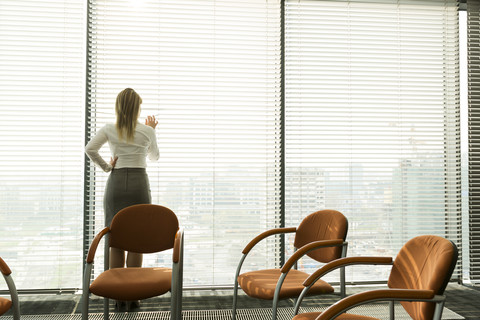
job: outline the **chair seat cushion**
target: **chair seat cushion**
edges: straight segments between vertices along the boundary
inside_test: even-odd
[[[1,297],[0,298],[0,315],[5,313],[6,312],[10,309],[12,305],[12,301],[8,299]]]
[[[350,314],[345,313],[334,319],[339,320],[378,320],[380,319],[376,318],[365,316]],[[322,313],[318,312],[311,312],[309,313],[304,313],[296,315],[292,320],[314,320]]]
[[[266,300],[273,300],[276,286],[281,273],[280,269],[269,269],[263,270],[249,272],[239,275],[238,280],[239,285],[248,296]],[[305,287],[302,284],[309,274],[294,269],[290,269],[280,290],[279,299],[297,297]],[[308,295],[315,295],[320,294],[333,293],[334,290],[332,286],[323,280],[318,280],[309,290]]]
[[[90,285],[90,292],[96,295],[112,299],[124,301],[140,300],[164,294],[171,289],[172,268],[115,268],[106,271],[100,274]]]

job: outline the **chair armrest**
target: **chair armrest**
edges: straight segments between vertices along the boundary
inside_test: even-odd
[[[11,275],[11,270],[5,261],[0,257],[0,270],[7,285],[10,296],[10,298],[12,302],[11,311],[12,309],[13,320],[19,320],[20,318],[20,307],[19,303],[18,294],[15,284]]]
[[[109,227],[106,227],[98,233],[93,240],[89,249],[86,261],[88,263],[92,263],[94,259],[95,254],[99,243],[100,241],[103,237],[105,235],[110,231]]]
[[[288,228],[277,228],[269,230],[266,231],[262,233],[249,242],[242,252],[244,254],[248,254],[251,249],[259,242],[263,239],[269,236],[277,234],[287,233],[291,233],[296,232],[296,227],[292,227]]]
[[[342,246],[347,243],[340,239],[334,240],[324,240],[312,242],[302,247],[295,252],[286,262],[281,269],[281,273],[287,273],[300,258],[310,251],[325,247]]]
[[[316,320],[328,320],[333,319],[339,315],[357,306],[371,302],[378,301],[429,301],[435,297],[434,291],[432,290],[399,289],[381,289],[358,293],[341,300],[332,305],[324,311],[321,314]]]
[[[10,269],[4,260],[0,257],[0,270],[2,274],[6,276],[11,274],[11,270]]]
[[[175,236],[173,252],[173,256],[172,258],[174,263],[175,263],[179,262],[181,256],[181,252],[183,244],[183,235],[184,231],[183,228],[180,228],[177,232]]]
[[[318,269],[307,278],[303,283],[306,288],[323,276],[328,273],[339,268],[350,265],[390,265],[393,263],[393,259],[390,257],[346,257],[344,258],[337,259],[326,264],[319,269]]]

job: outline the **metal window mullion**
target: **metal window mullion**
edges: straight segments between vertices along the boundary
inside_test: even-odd
[[[95,191],[95,170],[92,170],[90,160],[85,153],[84,160],[84,189],[83,224],[83,238],[82,275],[85,271],[85,263],[91,241],[92,241],[95,235],[94,220],[94,213],[91,196]],[[91,59],[90,48],[91,50],[90,42],[92,38],[90,32],[90,28],[92,21],[90,13],[91,11],[91,1],[87,0],[86,21],[87,19],[86,30],[86,59],[85,98],[85,117],[84,124],[85,128],[84,145],[86,145],[91,138],[92,122],[96,120],[92,117],[91,94],[91,83],[90,79],[91,69],[90,57]]]
[[[281,95],[280,110],[281,116],[280,127],[280,145],[281,143],[280,152],[281,152],[280,159],[280,173],[281,177],[280,182],[280,227],[285,227],[285,182],[286,178],[285,169],[285,120],[286,116],[285,107],[285,0],[281,0],[280,35],[280,46],[281,56],[280,61],[281,65],[280,68],[281,78],[280,89]],[[286,260],[285,253],[285,243],[286,239],[285,234],[280,234],[280,266],[283,266]]]
[[[477,116],[480,111],[480,53],[480,38],[479,34],[480,30],[480,16],[479,12],[480,8],[480,0],[469,0],[467,3],[467,15],[468,33],[467,31],[468,51],[468,133],[469,153],[468,157],[469,179],[469,239],[470,261],[470,279],[474,281],[480,280],[480,240],[478,236],[480,233],[480,199],[478,195],[480,192],[480,164],[476,161],[480,155],[480,144],[478,144],[478,138],[480,135],[480,120]]]

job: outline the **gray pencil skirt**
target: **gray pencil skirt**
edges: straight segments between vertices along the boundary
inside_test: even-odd
[[[144,168],[121,168],[112,170],[108,178],[104,195],[104,202],[105,226],[109,226],[113,218],[117,212],[126,207],[137,204],[151,204],[151,196],[148,176]]]

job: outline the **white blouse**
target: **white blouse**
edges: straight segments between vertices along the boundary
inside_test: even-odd
[[[120,141],[116,129],[115,124],[107,124],[99,130],[95,136],[90,141],[87,145],[85,152],[92,161],[106,172],[112,171],[112,166],[101,157],[98,150],[107,142],[108,142],[112,157],[119,157],[114,168],[147,168],[146,157],[148,156],[150,160],[158,160],[159,156],[159,152],[156,139],[155,130],[151,127],[138,122],[135,131],[133,141],[127,143],[125,140]]]

